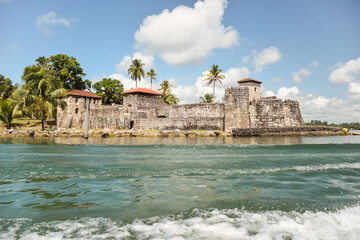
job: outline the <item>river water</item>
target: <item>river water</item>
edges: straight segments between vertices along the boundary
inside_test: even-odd
[[[0,239],[262,239],[290,240],[301,239],[337,239],[360,240],[360,136],[330,136],[326,137],[260,137],[238,138],[114,138],[85,140],[81,138],[20,138],[0,139]]]

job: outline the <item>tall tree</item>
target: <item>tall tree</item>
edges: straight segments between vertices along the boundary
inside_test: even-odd
[[[214,101],[215,97],[214,95],[208,93],[203,96],[205,97],[200,97],[201,103],[212,103]]]
[[[65,89],[72,90],[76,89],[78,90],[82,90],[86,89],[86,84],[82,77],[86,75],[80,65],[76,58],[68,56],[64,54],[51,55],[48,60],[52,70],[54,70],[57,77],[63,82],[63,86]],[[41,61],[36,61],[39,63]],[[42,58],[41,62],[43,62]]]
[[[151,90],[152,88],[152,82],[153,80],[157,81],[158,80],[154,77],[157,75],[158,75],[155,71],[154,69],[149,69],[151,70],[147,73],[147,77],[150,77],[151,79]]]
[[[162,94],[162,97],[163,101],[171,105],[177,104],[179,101],[179,100],[176,95],[171,92],[171,88],[172,86],[168,80],[164,80],[160,85],[160,88],[157,90],[160,90]]]
[[[0,101],[0,121],[4,123],[6,128],[9,129],[11,128],[11,124],[15,115],[16,111],[16,103],[11,100],[2,100],[4,101]]]
[[[211,69],[210,69],[208,74],[204,75],[208,78],[202,80],[207,82],[207,86],[211,86],[209,85],[213,84],[213,94],[215,97],[215,84],[217,81],[221,83],[222,83],[222,81],[225,77],[226,76],[221,74],[222,70],[220,69],[219,69],[218,65],[212,65]]]
[[[102,104],[109,105],[113,103],[118,104],[122,104],[123,97],[121,93],[124,91],[124,88],[120,81],[115,79],[107,78],[103,78],[102,81],[98,82],[93,85],[94,90],[95,89],[96,93],[102,97]]]
[[[160,85],[160,88],[157,90],[160,90],[163,95],[167,95],[167,94],[171,93],[171,88],[172,86],[168,80],[164,80]]]
[[[13,86],[12,82],[9,78],[5,78],[4,76],[0,74],[0,100],[5,100],[9,98],[14,90],[15,90],[15,86]]]
[[[137,86],[137,80],[141,81],[141,78],[144,78],[145,73],[144,72],[143,66],[145,65],[142,61],[141,59],[135,59],[132,61],[132,65],[129,67],[128,72],[128,74],[132,77],[130,78],[136,82],[136,88]]]
[[[21,89],[17,89],[14,94],[17,99],[21,99],[21,101],[18,105],[19,109],[25,108],[31,106],[35,106],[39,109],[41,114],[41,118],[42,130],[45,130],[45,125],[46,115],[50,116],[54,107],[59,106],[62,108],[65,108],[66,104],[62,98],[66,96],[67,92],[66,89],[62,88],[62,83],[57,77],[55,72],[47,65],[28,66],[24,69],[24,73],[22,77],[26,84]]]

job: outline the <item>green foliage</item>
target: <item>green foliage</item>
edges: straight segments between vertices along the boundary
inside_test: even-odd
[[[171,92],[171,88],[172,86],[168,80],[165,80],[160,84],[160,88],[157,90],[160,90],[162,94],[162,97],[163,101],[171,105],[177,104],[179,101],[179,100],[176,95],[172,94]]]
[[[4,101],[0,101],[0,121],[4,123],[7,129],[9,129],[11,128],[11,124],[14,118],[16,111],[16,103],[11,100],[2,100]]]
[[[136,88],[137,86],[137,80],[141,81],[141,78],[144,78],[145,73],[143,67],[145,64],[141,62],[143,61],[140,59],[135,59],[132,61],[132,65],[129,67],[128,72],[128,74],[132,77],[130,78],[136,82]]]
[[[164,80],[160,85],[160,88],[157,90],[162,91],[160,92],[164,95],[169,95],[167,94],[171,93],[171,88],[172,86],[168,80]]]
[[[5,100],[9,98],[15,89],[17,87],[13,86],[12,82],[9,78],[5,78],[4,76],[0,74],[0,100]]]
[[[215,84],[217,81],[221,83],[222,83],[222,81],[225,77],[226,76],[221,74],[222,70],[220,69],[219,69],[218,65],[212,65],[211,69],[210,69],[208,74],[204,75],[207,77],[203,81],[207,82],[207,86],[211,86],[209,85],[213,84],[213,94],[215,97]]]
[[[154,77],[157,75],[158,75],[155,71],[154,69],[149,69],[151,70],[147,73],[147,77],[150,77],[151,79],[151,90],[152,88],[152,82],[153,80],[157,81],[158,80]]]
[[[200,97],[201,103],[212,103],[214,101],[215,97],[214,95],[210,94],[205,94],[204,97]]]
[[[58,106],[62,108],[66,108],[66,104],[62,98],[66,96],[67,92],[66,89],[62,88],[63,84],[59,79],[55,71],[51,67],[51,66],[44,62],[40,59],[37,60],[38,64],[37,65],[29,66],[24,69],[24,73],[22,77],[25,82],[23,88],[15,91],[14,97],[19,100],[18,108],[23,109],[27,109],[34,108],[39,111],[40,111],[42,123],[42,129],[45,130],[45,123],[46,115],[51,116],[53,108]]]
[[[328,121],[323,121],[323,122],[320,120],[312,120],[308,123],[305,124],[308,126],[323,126],[340,127],[350,129],[360,130],[360,122],[356,122],[346,123],[337,124],[333,123],[329,124]]]
[[[72,57],[73,56],[70,57],[64,54],[58,54],[56,55],[50,56],[49,60],[48,60],[51,67],[51,69],[55,71],[56,75],[63,84],[64,89],[72,90],[74,89],[83,90],[87,88],[86,83],[82,78],[82,77],[86,75],[84,72],[76,58]]]
[[[166,95],[163,95],[163,101],[171,105],[174,105],[179,103],[179,98],[177,98],[177,96],[171,93],[170,93]]]
[[[75,90],[73,89],[83,90],[91,88],[91,82],[88,80],[83,81],[82,77],[86,75],[80,65],[74,57],[70,57],[64,54],[58,54],[46,58],[42,56],[35,60],[36,63],[37,64],[25,67],[23,75],[23,81],[24,77],[32,73],[38,72],[40,68],[49,68],[54,72],[54,76],[58,78],[63,84],[63,87],[69,90]]]
[[[123,84],[118,80],[109,78],[103,78],[102,81],[98,82],[93,85],[94,90],[95,89],[96,93],[102,97],[102,104],[109,105],[113,103],[120,104],[122,104],[123,98],[122,94],[121,94],[124,90]]]

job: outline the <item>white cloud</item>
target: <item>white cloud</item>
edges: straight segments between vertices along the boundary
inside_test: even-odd
[[[260,72],[267,67],[268,64],[273,64],[279,61],[282,57],[282,55],[277,47],[272,46],[270,47],[261,51],[262,52],[257,53],[256,50],[254,50],[252,51],[253,61],[255,68],[257,72]]]
[[[211,53],[213,49],[219,48],[223,48],[227,49],[239,43],[239,33],[230,26],[226,27],[222,24],[222,20],[225,8],[227,7],[227,0],[205,0],[196,2],[193,8],[181,5],[170,11],[166,9],[159,14],[146,17],[140,27],[136,32],[134,36],[136,43],[136,48],[140,49],[149,54],[157,54],[166,62],[174,66],[186,65],[200,62]]]
[[[359,102],[360,100],[360,83],[355,82],[351,82],[350,84],[349,82],[349,95],[352,100],[357,101]]]
[[[360,78],[360,57],[354,60],[351,60],[344,64],[342,63],[337,63],[334,69],[330,74],[329,79],[332,83],[343,83],[352,82]]]
[[[120,73],[114,73],[110,75],[109,78],[120,80],[123,85],[124,85],[124,89],[126,90],[130,89],[135,88],[136,84],[132,79]],[[139,87],[146,88],[150,88],[151,87],[150,82],[148,79],[141,79],[141,81],[137,81],[137,86]],[[157,82],[153,82],[152,90],[156,90],[159,88],[159,84]]]
[[[292,77],[295,82],[300,83],[302,82],[303,78],[308,76],[311,75],[311,71],[306,68],[304,68],[298,71],[299,72],[294,72],[292,73]]]
[[[53,11],[37,18],[36,25],[44,34],[48,35],[52,33],[52,28],[56,26],[62,25],[68,28],[70,27],[70,24],[71,20],[61,17],[56,14],[57,13]]]
[[[293,96],[297,96],[299,93],[299,89],[295,86],[291,88],[281,87],[278,91],[276,95],[278,97],[283,99],[290,98]]]
[[[272,96],[275,96],[274,92],[272,91],[264,91],[266,92],[262,95],[266,97]]]
[[[319,120],[338,123],[348,122],[352,122],[357,121],[360,117],[360,102],[354,102],[353,99],[329,98],[322,96],[315,96],[312,94],[308,94],[300,92],[298,88],[294,87],[290,88],[283,87],[278,90],[276,95],[278,98],[285,99],[291,99],[298,100],[300,105],[300,109],[304,118],[305,122],[312,120]],[[272,91],[267,91],[268,96],[271,96]],[[354,91],[360,91],[358,88],[354,88]]]
[[[349,92],[353,94],[360,94],[360,83],[351,82],[353,83],[349,83]]]
[[[131,64],[133,59],[141,59],[144,64],[145,75],[151,68],[154,68],[154,57],[150,55],[145,55],[139,52],[135,52],[132,57],[130,55],[124,56],[123,60],[116,65],[116,67],[117,71],[127,73],[128,70]]]

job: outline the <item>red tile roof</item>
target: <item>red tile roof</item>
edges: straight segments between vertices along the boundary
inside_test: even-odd
[[[73,90],[69,92],[68,91],[68,96],[82,97],[91,98],[101,99],[101,97],[93,93],[87,91],[77,90]]]
[[[151,89],[144,88],[140,88],[138,87],[133,89],[132,89],[124,91],[124,92],[121,93],[123,94],[138,93],[142,93],[154,95],[162,95],[162,94],[158,92]]]
[[[263,82],[249,78],[246,78],[238,81],[236,82],[240,83],[247,82],[251,82],[260,83],[260,84]]]

